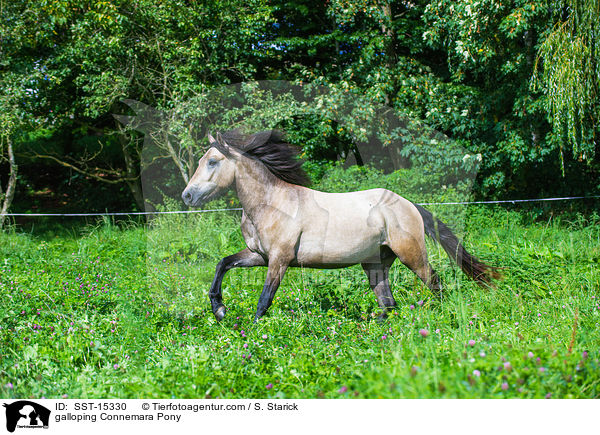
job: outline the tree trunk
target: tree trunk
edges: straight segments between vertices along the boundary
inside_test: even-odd
[[[129,152],[128,147],[128,142],[122,139],[122,150],[126,168],[127,180],[127,184],[140,211],[145,211],[145,204],[143,196],[141,184],[139,178],[139,174],[136,170],[134,160]]]
[[[169,138],[169,133],[165,131],[164,136],[164,141],[167,150],[170,156],[177,167],[178,168],[183,180],[187,186],[190,178],[182,160],[179,155],[176,151],[171,142]]]
[[[129,150],[129,143],[131,142],[126,139],[125,129],[117,121],[117,129],[119,132],[119,139],[121,143],[126,170],[126,182],[140,211],[145,211],[145,204],[140,178],[140,171],[137,170],[134,158],[132,156]]]
[[[17,174],[18,167],[15,160],[14,153],[11,140],[7,137],[7,142],[8,160],[10,169],[10,173],[6,191],[2,203],[2,207],[0,213],[0,228],[2,228],[5,221],[6,215],[14,197],[15,190],[16,186]]]

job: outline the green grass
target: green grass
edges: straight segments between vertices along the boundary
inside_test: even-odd
[[[92,398],[105,397],[132,398],[218,398],[379,398],[511,398],[595,398],[600,396],[600,242],[600,225],[597,218],[530,223],[518,213],[471,207],[467,219],[467,245],[473,253],[496,265],[505,266],[505,278],[496,289],[482,290],[459,273],[436,245],[429,245],[431,260],[445,284],[446,297],[440,302],[401,265],[395,265],[390,278],[399,309],[384,323],[375,321],[376,302],[359,267],[335,271],[290,269],[266,317],[257,324],[252,323],[266,269],[229,271],[223,285],[228,314],[224,321],[217,324],[210,310],[207,294],[217,260],[244,247],[236,215],[169,216],[148,227],[103,223],[80,232],[29,234],[14,230],[0,234],[0,397]],[[428,330],[425,338],[418,331]]]

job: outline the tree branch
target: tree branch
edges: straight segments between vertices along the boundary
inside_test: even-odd
[[[38,158],[48,159],[54,161],[62,166],[69,168],[79,173],[92,178],[96,180],[110,184],[115,184],[137,180],[140,177],[129,177],[125,176],[117,171],[111,169],[107,169],[95,168],[98,173],[93,173],[86,169],[83,169],[75,165],[51,155],[39,154],[36,153],[29,157]],[[115,176],[120,177],[117,179],[108,179],[98,174],[101,173],[110,173]]]

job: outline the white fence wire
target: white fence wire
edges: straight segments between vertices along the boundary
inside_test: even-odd
[[[106,212],[102,213],[98,212],[92,213],[8,213],[4,216],[25,217],[79,217],[102,216],[125,216],[148,215],[173,214],[207,213],[212,212],[239,211],[244,210],[241,208],[221,208],[219,209],[185,210],[169,211],[133,212]],[[600,195],[593,195],[591,196],[581,196],[561,197],[547,198],[525,199],[503,200],[452,202],[432,202],[416,203],[421,206],[442,205],[467,205],[490,204],[512,204],[532,202],[540,202],[561,201],[585,199],[591,199],[600,198]]]

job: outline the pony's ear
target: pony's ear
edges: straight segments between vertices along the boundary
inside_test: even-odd
[[[215,146],[217,145],[217,141],[216,140],[209,131],[208,136],[209,143],[211,146]]]
[[[216,134],[217,138],[217,142],[222,146],[228,147],[228,146],[225,141],[224,141],[222,136],[220,132],[217,132]]]
[[[207,136],[209,141],[209,145],[216,148],[222,153],[228,156],[231,154],[231,150],[229,145],[224,141],[220,133],[218,131],[216,134],[216,140],[209,132]]]
[[[216,140],[209,132],[207,135],[209,142],[210,146],[214,147],[226,156],[229,157],[233,156],[232,147],[228,145],[222,137],[221,133],[217,132],[216,135]]]

